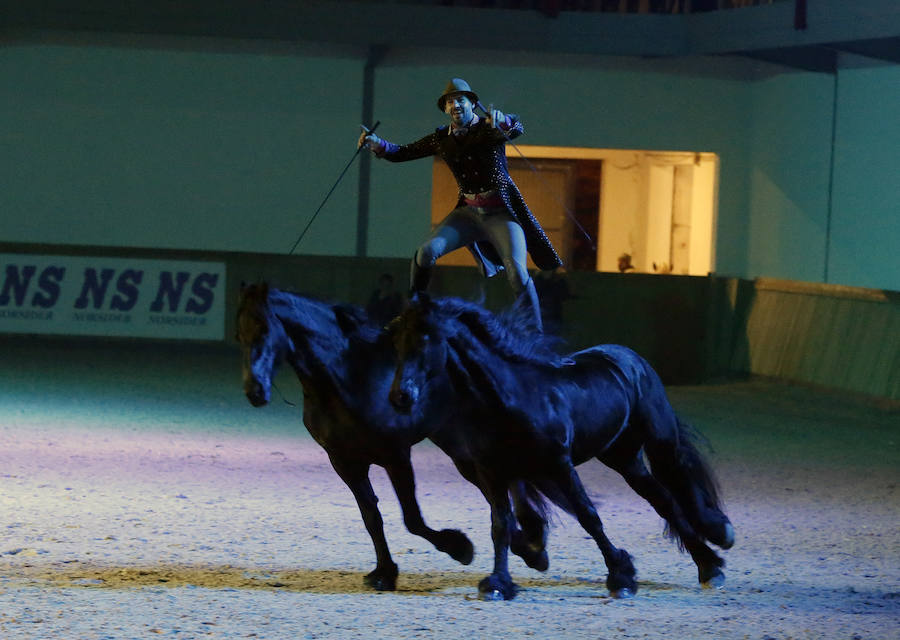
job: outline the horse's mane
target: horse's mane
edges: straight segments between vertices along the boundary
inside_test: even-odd
[[[446,337],[460,337],[458,329],[463,328],[476,340],[497,355],[509,361],[558,368],[570,361],[556,351],[563,341],[558,337],[546,335],[535,330],[529,314],[515,307],[496,313],[488,310],[478,304],[454,297],[431,299],[433,317],[431,322],[442,328]],[[450,330],[446,323],[452,323],[457,328]]]
[[[380,329],[361,306],[348,303],[330,301],[323,298],[289,289],[270,286],[264,282],[244,287],[241,293],[238,313],[264,313],[263,308],[274,312],[273,304],[281,307],[279,314],[282,318],[282,323],[299,329],[315,327],[321,338],[341,341],[346,338],[373,343],[379,338]],[[314,317],[315,310],[330,315],[332,313],[337,323],[317,321]]]
[[[332,397],[336,394],[345,407],[356,407],[360,404],[358,379],[362,371],[364,379],[376,362],[386,366],[390,363],[389,350],[390,342],[362,308],[356,305],[332,302],[304,294],[260,284],[247,287],[242,291],[239,313],[255,314],[268,328],[277,323],[290,345],[287,359],[299,377],[305,392]]]

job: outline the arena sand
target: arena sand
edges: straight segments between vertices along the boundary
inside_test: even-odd
[[[275,398],[270,406],[253,410],[241,394],[238,352],[218,347],[183,349],[157,345],[7,338],[0,375],[0,503],[0,637],[14,639],[236,638],[299,639],[318,638],[702,638],[888,640],[900,637],[900,503],[898,496],[900,415],[894,408],[824,391],[760,380],[668,389],[677,411],[706,435],[738,543],[726,553],[726,587],[701,590],[691,560],[663,537],[660,518],[615,474],[594,461],[578,468],[612,540],[635,556],[640,590],[633,600],[611,600],[603,584],[606,571],[595,545],[569,516],[558,514],[550,534],[550,570],[539,574],[512,557],[511,570],[522,591],[513,602],[481,602],[475,585],[491,568],[488,507],[476,489],[461,479],[443,454],[427,441],[413,449],[420,502],[429,525],[463,529],[476,545],[475,562],[463,567],[406,531],[384,471],[372,468],[390,545],[401,572],[396,593],[374,593],[363,586],[363,576],[374,567],[374,553],[352,497],[300,423],[300,409]],[[284,371],[277,383],[286,400],[300,403],[299,385]]]

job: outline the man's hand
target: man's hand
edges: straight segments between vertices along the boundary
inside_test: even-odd
[[[358,148],[365,146],[368,149],[374,152],[380,151],[383,146],[383,141],[376,135],[369,130],[365,126],[361,125],[362,132],[361,133],[358,140]]]
[[[488,108],[487,119],[490,124],[492,128],[496,128],[499,126],[505,127],[507,123],[505,114],[498,109],[494,109],[492,105]]]

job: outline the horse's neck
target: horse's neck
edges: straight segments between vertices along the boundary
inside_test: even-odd
[[[321,302],[287,296],[272,303],[272,308],[286,335],[292,343],[287,359],[301,379],[312,377],[323,381],[331,379],[336,381],[347,374],[340,354],[346,349],[347,342],[328,306]]]
[[[327,304],[297,296],[287,298],[280,304],[272,306],[293,346],[287,360],[298,376],[306,392],[322,401],[336,401],[348,409],[363,408],[373,400],[367,397],[366,390],[372,386],[375,377],[385,373],[390,357],[375,343],[362,338],[352,339],[339,326],[333,308]]]

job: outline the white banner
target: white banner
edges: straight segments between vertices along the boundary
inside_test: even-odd
[[[93,335],[214,340],[224,339],[224,313],[225,263],[117,258],[0,254],[0,331],[10,333]]]

